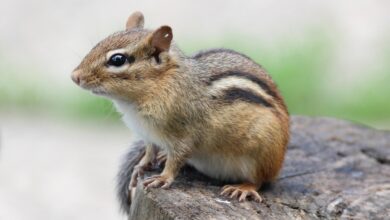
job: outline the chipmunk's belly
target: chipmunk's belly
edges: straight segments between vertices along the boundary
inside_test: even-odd
[[[254,160],[250,157],[246,155],[240,156],[223,156],[215,154],[211,155],[201,154],[196,154],[188,160],[189,164],[202,173],[213,178],[222,180],[239,181],[246,181],[255,182],[256,164]]]

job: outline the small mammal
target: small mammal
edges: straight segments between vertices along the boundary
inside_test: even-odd
[[[139,135],[147,145],[145,154],[133,173],[131,186],[135,185],[137,178],[150,164],[156,157],[157,152],[154,146],[158,146],[165,150],[166,154],[165,166],[161,174],[143,180],[143,186],[167,188],[172,184],[180,169],[186,162],[202,173],[211,177],[240,183],[223,187],[221,194],[243,201],[250,197],[259,202],[263,200],[257,192],[263,183],[274,180],[282,166],[289,137],[289,115],[281,95],[272,79],[261,66],[246,56],[232,50],[214,49],[200,52],[192,56],[186,56],[173,42],[172,29],[168,26],[162,26],[155,30],[144,29],[144,16],[139,12],[135,12],[127,19],[126,30],[115,33],[98,43],[86,56],[72,74],[73,81],[78,85],[94,93],[111,99],[119,112],[123,114],[123,120],[129,128]]]

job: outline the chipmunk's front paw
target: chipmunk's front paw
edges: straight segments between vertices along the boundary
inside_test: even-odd
[[[140,165],[135,166],[133,171],[132,174],[129,186],[129,188],[135,187],[136,186],[138,181],[138,177],[143,176],[145,171],[152,169],[150,164],[142,165],[138,164]]]
[[[156,176],[152,176],[145,179],[143,183],[144,187],[149,188],[157,188],[159,187],[164,188],[168,188],[172,183],[174,179],[175,178],[164,175],[154,175]]]

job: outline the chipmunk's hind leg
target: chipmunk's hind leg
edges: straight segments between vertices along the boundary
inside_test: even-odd
[[[235,198],[238,197],[239,202],[241,202],[245,201],[247,197],[251,197],[257,202],[261,202],[262,198],[261,197],[257,191],[259,188],[259,186],[252,183],[242,183],[244,184],[231,185],[227,185],[222,188],[222,190],[221,195],[228,196],[231,198]]]

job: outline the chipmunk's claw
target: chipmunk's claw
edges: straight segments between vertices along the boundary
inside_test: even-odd
[[[134,168],[131,177],[129,187],[129,189],[136,186],[138,182],[138,177],[143,177],[145,172],[145,171],[149,171],[160,168],[164,165],[167,159],[167,155],[164,151],[160,150],[156,156],[152,161],[145,164],[142,163],[142,161],[137,165]]]
[[[144,180],[143,184],[145,188],[164,188],[169,188],[169,187],[172,183],[173,182],[173,178],[167,177],[163,175],[157,175],[149,177]]]
[[[222,190],[221,195],[225,196],[229,196],[231,198],[236,198],[238,197],[239,202],[241,202],[245,201],[247,197],[251,197],[257,202],[261,202],[262,200],[261,196],[259,194],[256,189],[258,188],[253,184],[240,184],[238,185],[227,185],[222,188]]]

